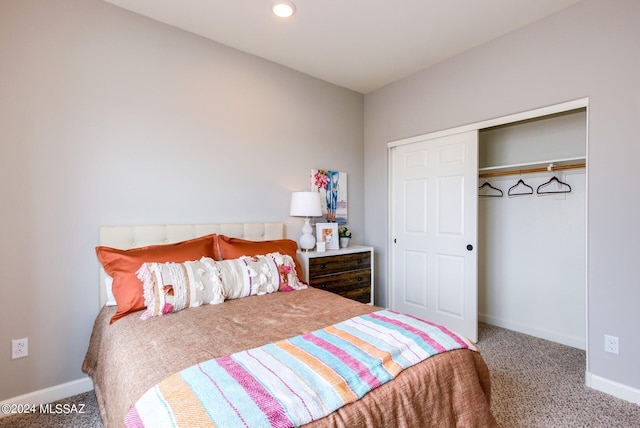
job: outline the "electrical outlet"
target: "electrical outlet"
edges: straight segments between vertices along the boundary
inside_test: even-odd
[[[12,340],[12,359],[22,358],[28,356],[28,338],[18,339]]]
[[[604,347],[605,351],[611,353],[615,354],[619,354],[619,338],[614,336],[606,335],[605,334],[604,341]]]

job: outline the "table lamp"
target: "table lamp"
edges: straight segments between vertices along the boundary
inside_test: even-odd
[[[312,228],[310,222],[310,217],[317,217],[322,215],[320,196],[318,192],[293,192],[291,198],[290,215],[297,217],[305,217],[305,222],[302,230],[302,234],[298,241],[300,248],[307,251],[314,248],[316,240],[312,233]]]

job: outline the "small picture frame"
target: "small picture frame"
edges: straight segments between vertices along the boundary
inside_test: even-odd
[[[316,223],[316,238],[317,242],[324,242],[327,250],[335,249],[339,249],[338,223]]]

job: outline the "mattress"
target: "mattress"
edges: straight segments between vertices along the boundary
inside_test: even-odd
[[[207,305],[145,320],[140,320],[140,312],[131,314],[110,325],[109,321],[116,307],[103,307],[96,319],[89,346],[82,368],[92,379],[101,414],[105,427],[122,427],[127,412],[148,389],[174,373],[198,363],[313,331],[379,309],[373,306],[362,304],[319,289],[309,288],[303,290],[275,293],[232,300],[216,305]],[[325,417],[304,425],[310,427],[340,426],[349,427],[418,427],[439,426],[491,427],[497,425],[490,411],[490,378],[488,368],[480,353],[465,348],[433,356],[401,372],[395,379],[376,388],[357,401],[346,405]]]

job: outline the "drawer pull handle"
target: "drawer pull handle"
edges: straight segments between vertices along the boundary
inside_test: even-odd
[[[363,277],[357,277],[357,281],[360,282],[363,280]]]
[[[322,264],[319,266],[323,269],[324,269],[328,266],[326,264]]]
[[[357,263],[360,264],[364,261],[362,259],[358,259]]]

